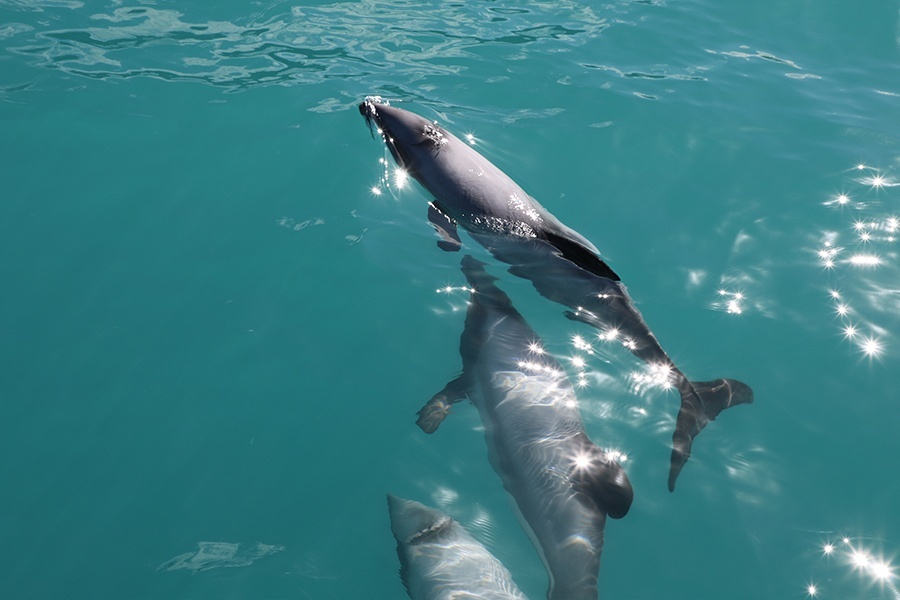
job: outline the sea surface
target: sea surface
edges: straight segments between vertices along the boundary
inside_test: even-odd
[[[490,465],[477,409],[460,403],[433,436],[415,427],[416,411],[460,371],[459,341],[467,299],[457,253],[441,252],[426,219],[427,194],[413,186],[399,186],[382,142],[370,134],[356,107],[369,94],[426,116],[471,142],[558,217],[592,241],[621,278],[664,348],[691,379],[737,378],[755,389],[755,403],[726,411],[700,435],[673,494],[665,488],[677,394],[648,384],[631,353],[566,316],[463,234],[464,252],[480,258],[578,386],[586,431],[599,446],[620,451],[636,494],[630,514],[607,524],[599,593],[605,599],[900,599],[900,4],[895,0],[512,2],[233,2],[0,0],[0,599],[405,599],[385,494],[422,501],[455,517],[502,561],[530,599],[545,597],[548,578]]]

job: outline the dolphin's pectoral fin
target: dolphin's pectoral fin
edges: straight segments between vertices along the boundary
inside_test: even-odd
[[[544,239],[558,250],[562,256],[574,264],[591,273],[615,281],[620,281],[620,277],[596,254],[588,248],[577,242],[549,231],[544,231],[542,235]]]
[[[436,394],[418,412],[418,417],[416,424],[426,433],[433,433],[439,426],[449,413],[451,405],[467,398],[467,380],[463,374],[447,384],[441,391]]]
[[[586,439],[579,456],[574,464],[570,479],[575,489],[591,499],[600,510],[612,518],[618,519],[627,515],[633,500],[633,489],[625,472],[619,463],[602,450]]]
[[[449,251],[457,251],[461,248],[462,244],[457,231],[456,223],[433,202],[430,202],[428,212],[428,219],[438,234],[442,238],[436,243],[442,250]]]
[[[418,411],[418,417],[416,424],[426,433],[433,433],[438,428],[440,424],[449,413],[450,406],[442,392],[432,398],[423,408]]]
[[[753,393],[750,387],[740,381],[729,379],[720,379],[706,382],[692,382],[682,391],[681,406],[677,419],[675,431],[673,435],[673,446],[668,483],[669,492],[674,491],[676,479],[690,456],[693,440],[709,421],[713,420],[725,409],[738,404],[748,404],[753,402]]]

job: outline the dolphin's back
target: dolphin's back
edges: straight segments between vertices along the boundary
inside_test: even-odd
[[[565,225],[498,167],[451,133],[441,128],[441,145],[436,148],[431,161],[416,161],[415,177],[437,200],[442,210],[467,230],[476,233],[542,239],[556,248],[562,256],[591,273],[617,281],[619,277],[601,258],[597,247],[580,233]]]
[[[538,337],[476,258],[465,257],[461,263],[468,282],[473,289],[461,349],[464,359],[464,377],[473,384],[471,398],[481,412],[491,464],[515,502],[521,520],[544,561],[551,580],[549,599],[596,599],[606,516],[623,517],[630,507],[634,495],[622,468],[586,436],[573,387],[560,363],[541,349]]]

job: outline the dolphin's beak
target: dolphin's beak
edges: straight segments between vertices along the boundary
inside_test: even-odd
[[[364,117],[372,135],[374,139],[374,131],[376,128],[382,130],[378,120],[378,113],[376,107],[378,104],[382,104],[381,98],[377,96],[369,96],[358,106],[360,114]]]
[[[418,115],[391,106],[379,96],[368,96],[359,106],[359,112],[364,117],[373,137],[376,129],[395,160],[398,166],[413,175],[412,168],[414,161],[408,149],[425,139],[423,135],[424,127],[428,122]]]

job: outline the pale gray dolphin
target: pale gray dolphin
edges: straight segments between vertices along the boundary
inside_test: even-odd
[[[457,522],[442,512],[417,502],[388,495],[388,503],[392,532],[397,542],[397,550],[401,565],[400,575],[411,600],[527,600],[513,581],[509,572],[503,564]]]
[[[461,226],[498,259],[510,265],[509,272],[530,280],[540,294],[571,309],[566,313],[569,318],[590,324],[611,337],[617,337],[640,359],[668,374],[668,381],[680,392],[681,402],[673,438],[668,487],[672,491],[679,473],[689,457],[694,437],[725,408],[753,401],[753,393],[747,385],[732,379],[690,382],[667,355],[643,319],[616,273],[602,260],[596,247],[581,235],[564,225],[497,167],[465,143],[437,124],[411,112],[389,106],[376,97],[369,97],[358,108],[370,126],[375,125],[398,165],[435,197],[429,206],[429,218],[442,238],[437,244],[445,250],[457,250],[461,245],[455,226]]]
[[[477,405],[484,427],[490,463],[513,499],[521,521],[544,562],[550,578],[548,598],[574,600],[584,599],[597,600],[598,580],[606,517],[621,518],[629,511],[634,495],[626,473],[612,456],[592,443],[584,430],[576,396],[561,364],[542,350],[541,341],[479,262],[465,255],[461,265],[472,291],[461,338],[462,374],[449,383],[420,410],[418,424],[426,431],[433,431],[446,416],[451,404],[467,398]]]

